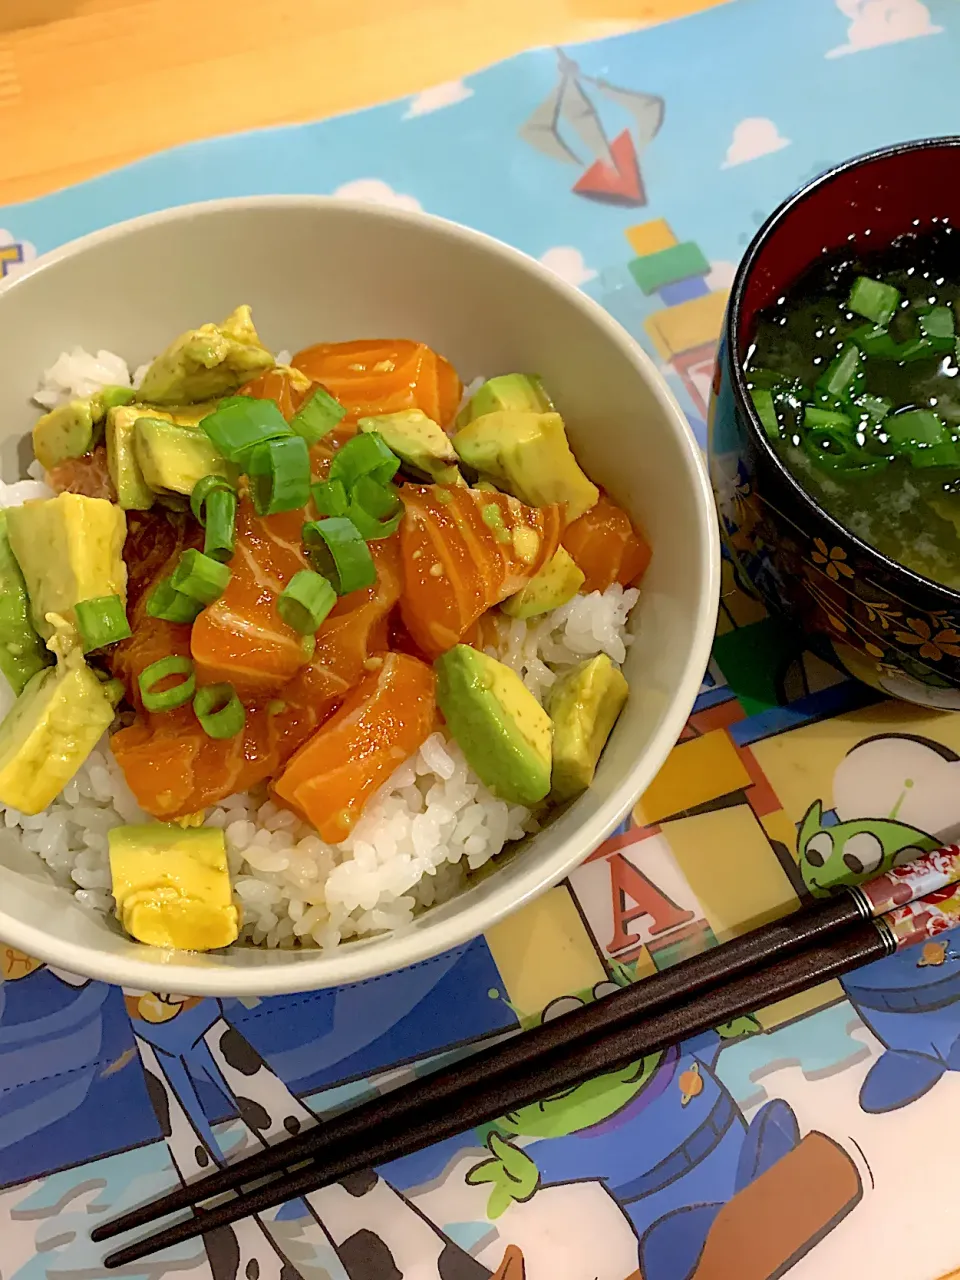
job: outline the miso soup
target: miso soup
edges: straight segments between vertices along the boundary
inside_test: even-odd
[[[930,234],[905,236],[883,251],[861,257],[848,251],[824,256],[760,317],[745,365],[748,386],[765,432],[785,464],[809,493],[839,522],[882,553],[922,575],[960,590],[960,233],[942,225]]]

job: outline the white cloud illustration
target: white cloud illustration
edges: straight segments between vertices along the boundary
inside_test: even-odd
[[[16,240],[13,234],[4,229],[0,228],[0,281],[6,276],[14,275],[21,270],[37,256],[35,246],[27,240]]]
[[[732,286],[736,270],[736,264],[727,260],[717,260],[710,263],[711,270],[704,278],[704,282],[710,291],[717,291],[728,289]]]
[[[433,86],[421,92],[412,98],[403,118],[409,119],[455,105],[473,96],[474,90],[460,80],[453,80]]]
[[[417,211],[421,209],[421,204],[414,196],[394,191],[387,182],[376,178],[361,178],[346,183],[337,188],[332,194],[336,197],[383,205],[400,209]]]
[[[833,58],[917,37],[939,34],[944,28],[932,24],[929,10],[922,0],[835,0],[841,13],[850,20],[846,43],[828,51],[825,56]]]
[[[721,167],[728,168],[745,163],[778,151],[790,145],[790,140],[781,136],[776,125],[771,119],[762,117],[749,117],[742,120],[735,126],[731,142],[727,149],[725,159]]]
[[[960,762],[945,759],[935,750],[916,740],[893,735],[876,737],[857,746],[838,764],[833,781],[833,803],[841,821],[859,818],[885,818],[894,814],[900,820],[938,837],[955,839],[960,830]]]
[[[540,262],[572,285],[579,287],[596,277],[597,272],[586,266],[581,251],[571,246],[555,246],[540,256]]]

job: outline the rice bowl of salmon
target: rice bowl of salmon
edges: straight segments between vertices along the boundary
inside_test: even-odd
[[[306,196],[230,200],[147,216],[66,246],[0,287],[6,368],[0,482],[0,938],[51,964],[129,987],[157,987],[196,994],[262,995],[363,979],[460,945],[573,870],[627,813],[672,748],[700,685],[718,604],[718,557],[713,508],[697,446],[669,391],[640,349],[599,307],[528,258],[476,233],[421,215]]]

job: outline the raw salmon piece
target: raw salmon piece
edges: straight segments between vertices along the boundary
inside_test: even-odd
[[[404,485],[399,492],[406,508],[400,531],[405,583],[400,601],[403,620],[412,638],[432,658],[457,644],[486,610],[520,590],[556,553],[562,528],[562,508],[557,504],[533,509],[507,495],[464,488],[448,489],[440,485]]]
[[[600,499],[592,509],[566,527],[562,535],[562,543],[585,576],[582,592],[603,591],[616,582],[625,586],[638,585],[651,559],[651,550],[643,535],[632,525],[629,515],[602,493]]]
[[[460,381],[453,367],[429,347],[409,340],[363,340],[346,343],[318,344],[295,354],[292,364],[314,381],[322,384],[347,410],[346,424],[354,424],[360,416],[372,416],[418,408],[442,425],[447,425],[455,414],[462,392]]]
[[[70,492],[89,497],[106,499],[113,502],[117,501],[117,493],[107,465],[106,448],[102,444],[96,446],[90,453],[78,458],[68,458],[51,469],[46,475],[47,483],[57,492]]]
[[[330,701],[309,702],[309,690],[303,689],[308,698],[301,704],[271,700],[248,706],[244,731],[231,739],[211,739],[203,732],[189,704],[165,715],[139,716],[132,726],[120,730],[111,737],[111,748],[137,801],[150,815],[165,821],[199,811],[235,793],[245,791],[275,775],[294,752],[312,734],[332,708]]]
[[[231,740],[208,739],[188,706],[167,714],[144,714],[136,678],[149,663],[172,654],[190,654],[190,628],[151,618],[145,612],[146,587],[131,614],[132,638],[112,650],[112,670],[126,683],[130,698],[140,712],[134,725],[115,734],[111,746],[140,806],[163,821],[196,811],[275,776],[290,757],[368,673],[374,655],[387,647],[387,619],[400,594],[399,535],[371,545],[379,577],[376,586],[342,597],[319,630],[314,658],[271,698],[261,698],[248,704],[244,733]],[[184,540],[175,538],[173,550],[153,567],[157,579],[167,575],[179,556]],[[148,541],[146,526],[134,531],[134,548]]]
[[[203,610],[192,626],[191,652],[196,666],[198,685],[229,680],[242,698],[274,693],[291,680],[307,661],[302,636],[281,619],[276,607],[278,598],[295,573],[309,566],[301,548],[302,509],[265,517],[257,516],[249,500],[242,498],[237,511],[235,554],[229,563],[232,575],[223,596]]]
[[[261,399],[270,399],[275,402],[288,422],[295,415],[312,392],[315,387],[308,378],[298,370],[277,366],[245,384],[237,391],[237,395]]]
[[[436,718],[435,677],[431,667],[408,655],[393,652],[385,657],[379,671],[366,676],[337,711],[295,755],[273,787],[276,795],[307,817],[327,843],[340,843],[350,834],[368,798],[387,780],[397,767],[420,747],[433,730]]]

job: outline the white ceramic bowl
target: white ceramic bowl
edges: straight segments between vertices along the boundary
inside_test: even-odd
[[[654,552],[631,627],[636,636],[625,667],[631,693],[589,791],[497,868],[456,899],[423,915],[404,931],[349,943],[330,953],[233,947],[220,954],[167,953],[132,942],[108,921],[87,912],[49,878],[39,858],[21,849],[8,831],[0,840],[0,938],[58,967],[128,987],[197,994],[251,996],[309,989],[364,979],[429,957],[470,939],[562,878],[585,858],[627,813],[667,757],[693,704],[709,654],[718,604],[719,565],[715,512],[701,457],[682,412],[648,357],[599,306],[538,263],[491,238],[425,215],[313,197],[239,198],[178,208],[111,227],[51,253],[0,288],[0,476],[17,479],[30,456],[26,440],[37,411],[28,404],[40,373],[65,348],[116,350],[135,368],[187,327],[220,318],[241,302],[251,303],[259,332],[271,349],[297,349],[314,341],[395,335],[424,340],[450,358],[464,379],[516,370],[539,371],[555,399],[582,465],[646,529]]]

